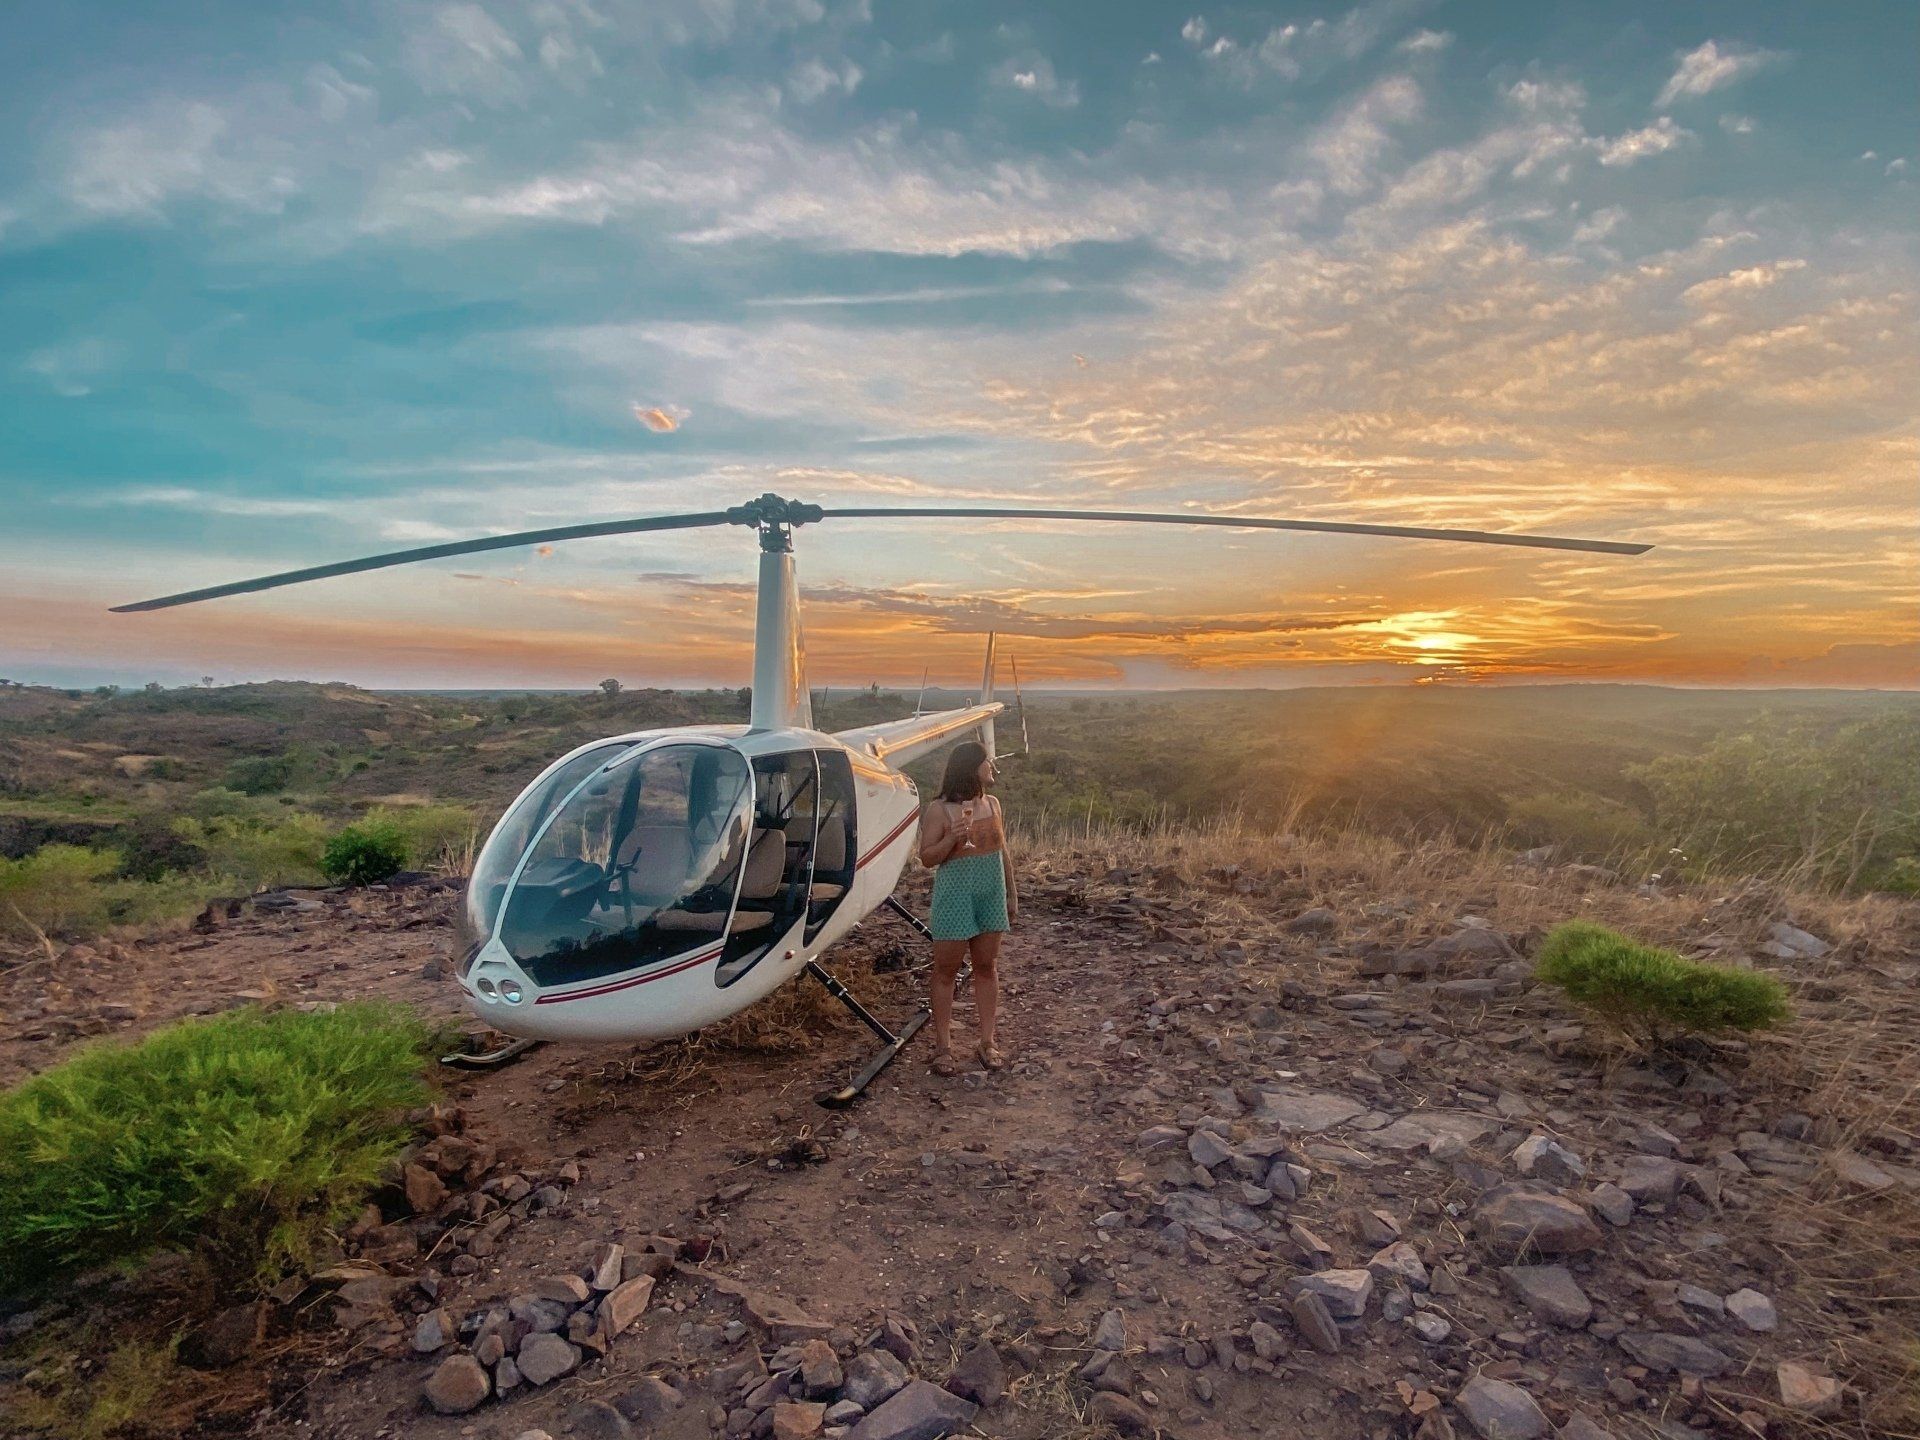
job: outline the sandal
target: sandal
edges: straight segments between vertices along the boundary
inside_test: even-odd
[[[935,1050],[930,1062],[930,1067],[934,1074],[944,1077],[953,1077],[962,1073],[962,1069],[950,1049]]]
[[[990,1045],[984,1043],[977,1047],[976,1055],[983,1067],[990,1071],[996,1071],[1003,1067],[1004,1058],[998,1049]]]

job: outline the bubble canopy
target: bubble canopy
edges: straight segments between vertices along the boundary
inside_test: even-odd
[[[567,758],[530,786],[487,841],[469,886],[462,926],[475,945],[494,937],[534,983],[546,988],[631,971],[727,936],[750,833],[754,783],[747,759],[725,742],[681,738],[657,744],[609,743]]]

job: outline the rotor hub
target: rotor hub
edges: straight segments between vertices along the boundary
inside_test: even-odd
[[[825,517],[822,507],[781,497],[771,492],[725,511],[728,523],[749,526],[758,532],[762,549],[776,552],[791,550],[791,528],[801,524],[817,522]]]

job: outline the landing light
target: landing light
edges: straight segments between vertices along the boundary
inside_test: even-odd
[[[475,986],[476,991],[484,998],[490,1001],[498,998],[495,984],[493,980],[484,977],[476,981]]]
[[[501,982],[499,986],[499,991],[502,997],[510,1004],[518,1004],[522,1002],[524,995],[522,988],[516,980],[508,979]]]

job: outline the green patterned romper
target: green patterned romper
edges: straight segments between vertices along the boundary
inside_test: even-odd
[[[972,847],[959,851],[936,867],[931,902],[930,927],[935,941],[967,940],[981,934],[1009,929],[1003,853],[1004,835],[997,799],[985,796],[985,810],[972,822]]]

